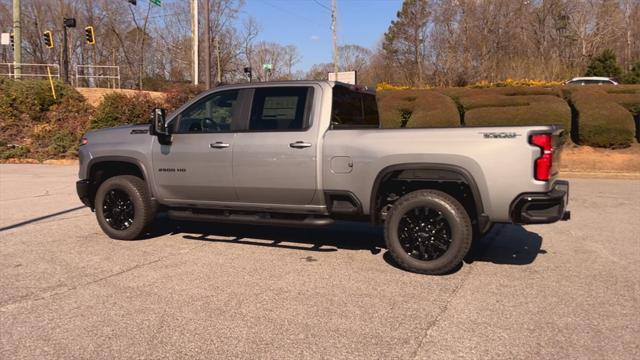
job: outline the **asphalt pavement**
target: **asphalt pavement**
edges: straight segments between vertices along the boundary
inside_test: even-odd
[[[497,225],[461,267],[448,276],[427,276],[408,273],[396,267],[384,248],[381,230],[361,224],[341,223],[323,230],[211,224],[176,224],[161,216],[156,222],[154,232],[141,241],[118,241],[107,238],[98,227],[93,213],[82,206],[75,194],[76,166],[0,165],[0,359],[47,358],[67,359],[162,358],[268,358],[532,359],[640,359],[640,180],[571,179],[571,221],[537,226]]]

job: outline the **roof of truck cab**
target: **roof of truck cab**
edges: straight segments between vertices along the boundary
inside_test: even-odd
[[[332,87],[338,86],[342,86],[352,88],[356,88],[353,90],[375,94],[375,90],[367,87],[354,85],[346,83],[333,81],[323,80],[284,80],[282,81],[254,82],[227,84],[220,85],[208,90],[216,90],[222,88],[240,88],[247,87],[247,88],[259,86],[261,87],[263,86],[267,87],[274,86],[284,86],[316,84],[327,84]]]

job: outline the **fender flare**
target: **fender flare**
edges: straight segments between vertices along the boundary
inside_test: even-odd
[[[468,170],[456,165],[436,163],[402,163],[388,166],[382,169],[377,175],[375,179],[371,194],[369,211],[372,223],[378,223],[377,194],[382,183],[386,180],[394,173],[399,171],[416,170],[417,174],[407,173],[405,179],[415,179],[431,181],[462,181],[468,184],[473,197],[478,217],[479,226],[482,230],[489,222],[488,216],[485,213],[480,191],[475,180]]]
[[[143,176],[148,190],[151,198],[155,198],[154,193],[149,175],[145,166],[139,159],[131,157],[125,156],[112,155],[103,156],[95,157],[89,160],[87,164],[87,174],[90,175],[93,167],[98,164],[105,162],[123,162],[131,164],[137,166],[140,170]]]

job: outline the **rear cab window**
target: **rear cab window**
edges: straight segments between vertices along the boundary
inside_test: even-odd
[[[297,86],[299,87],[272,87],[256,88],[254,93],[249,123],[248,131],[303,131],[310,127],[310,116],[311,101],[313,97],[313,87]]]
[[[341,85],[336,85],[333,89],[332,107],[331,114],[331,129],[351,129],[374,128],[380,128],[377,104],[375,94],[354,89],[354,88]]]

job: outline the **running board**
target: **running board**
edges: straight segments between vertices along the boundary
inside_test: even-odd
[[[264,225],[289,226],[316,227],[314,226],[327,226],[334,223],[333,219],[326,217],[317,217],[311,216],[301,217],[297,219],[293,219],[282,217],[272,217],[269,213],[251,214],[237,214],[233,213],[215,214],[203,212],[194,212],[190,210],[169,210],[168,215],[170,219],[181,221],[219,222]]]

